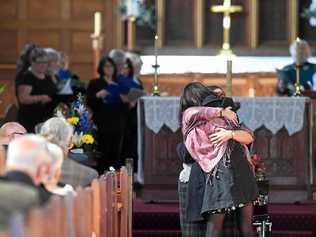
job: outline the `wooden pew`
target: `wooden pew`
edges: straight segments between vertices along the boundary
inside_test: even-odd
[[[92,232],[94,237],[100,237],[100,233],[101,211],[101,207],[100,188],[100,182],[96,179],[92,182],[91,186],[92,192],[92,213],[93,211],[92,220]]]
[[[114,237],[119,237],[118,228],[118,207],[117,203],[118,203],[116,192],[117,182],[117,176],[115,172],[111,171],[108,172],[100,178],[100,183],[101,217],[101,237],[105,237],[109,236]]]
[[[120,229],[120,237],[131,237],[132,235],[132,209],[133,187],[133,160],[128,160],[126,164],[126,167],[122,167],[120,170],[119,175],[118,192],[119,198],[118,196],[119,201],[118,206],[119,204],[119,215],[120,221],[119,225]]]
[[[132,186],[133,182],[132,177],[133,177],[132,164],[127,164],[127,167],[122,167],[119,172],[110,171],[98,179],[93,181],[91,187],[84,189],[79,187],[76,191],[77,193],[74,197],[71,193],[65,197],[53,197],[51,201],[45,206],[41,208],[36,208],[31,211],[26,222],[26,233],[25,237],[82,237],[132,237],[132,200],[133,190]],[[4,232],[2,237],[10,237]]]
[[[73,236],[80,237],[92,236],[92,192],[90,188],[86,189],[79,188],[78,190],[77,188],[77,194],[75,198],[74,205],[73,214],[74,220],[73,224],[75,232]]]

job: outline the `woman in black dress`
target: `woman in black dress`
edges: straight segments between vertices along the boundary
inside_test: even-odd
[[[30,59],[31,65],[29,69],[23,75],[17,87],[17,94],[19,105],[18,115],[18,119],[19,123],[25,127],[29,133],[33,133],[35,125],[43,122],[49,118],[53,115],[53,111],[56,105],[55,99],[56,97],[57,89],[55,84],[50,77],[45,74],[47,69],[47,60],[45,51],[41,48],[35,47],[30,54]]]
[[[98,160],[98,170],[100,174],[110,166],[118,168],[124,163],[120,158],[121,149],[123,140],[123,134],[125,126],[125,115],[128,107],[122,102],[122,97],[124,89],[121,85],[116,82],[116,67],[112,59],[108,57],[102,57],[99,63],[98,70],[100,77],[97,79],[90,81],[87,91],[87,103],[93,112],[93,120],[97,126],[97,133],[98,137],[97,140],[100,152],[102,153],[102,157]]]

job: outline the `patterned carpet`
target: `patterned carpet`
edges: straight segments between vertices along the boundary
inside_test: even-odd
[[[134,203],[133,226],[133,237],[180,237],[181,235],[179,219],[179,212],[178,203],[145,203],[140,200],[136,200]],[[307,237],[316,236],[316,202],[309,202],[307,203],[269,204],[268,211],[272,221],[272,237]]]

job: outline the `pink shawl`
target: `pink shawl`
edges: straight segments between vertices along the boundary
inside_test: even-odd
[[[210,141],[209,136],[215,132],[215,129],[219,127],[227,129],[236,129],[231,124],[231,123],[224,118],[220,117],[220,112],[223,108],[205,107],[190,107],[184,111],[182,119],[182,131],[184,138],[184,142],[186,147],[192,158],[196,160],[199,164],[203,171],[208,173],[212,171],[218,163],[223,156],[226,150],[228,141],[223,144],[223,145],[215,147]]]

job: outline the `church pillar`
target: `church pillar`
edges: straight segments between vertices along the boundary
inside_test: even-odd
[[[289,0],[289,6],[288,4],[289,10],[288,28],[289,36],[288,34],[289,39],[289,43],[291,43],[296,40],[296,39],[298,36],[298,13],[299,15],[298,8],[298,1],[296,0]]]
[[[157,29],[156,29],[158,37],[159,37],[158,40],[157,44],[158,48],[162,48],[162,47],[164,43],[165,22],[165,0],[156,0],[156,7],[157,25]]]
[[[249,3],[250,23],[249,21],[250,26],[249,31],[249,43],[251,48],[253,49],[258,47],[258,8],[258,0],[251,0],[247,3]]]
[[[200,48],[204,47],[203,46],[204,36],[204,9],[205,1],[203,0],[195,0],[194,6],[195,6],[194,12],[195,16],[194,25],[194,33],[195,33],[194,37],[195,43],[195,47]]]

